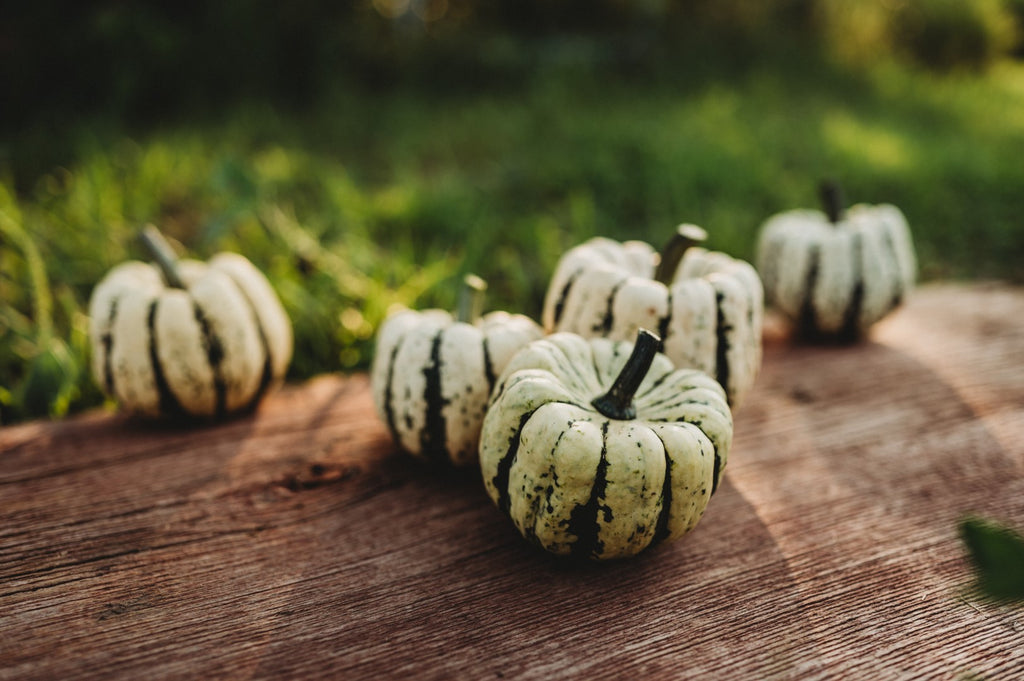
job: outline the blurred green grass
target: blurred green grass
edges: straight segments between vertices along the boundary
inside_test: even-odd
[[[0,423],[44,415],[58,416],[103,402],[89,375],[86,308],[91,290],[107,270],[125,259],[143,257],[134,237],[141,225],[152,221],[194,258],[222,250],[241,251],[269,275],[293,321],[298,345],[288,378],[296,381],[322,372],[365,368],[370,360],[375,329],[392,304],[452,307],[460,275],[473,271],[490,281],[489,306],[538,315],[548,275],[563,250],[594,234],[661,242],[679,221],[696,222],[710,231],[710,246],[750,260],[758,227],[773,212],[814,204],[816,184],[825,176],[840,179],[851,202],[891,202],[903,208],[913,229],[924,279],[1024,278],[1024,64],[1004,61],[984,72],[934,74],[885,59],[856,69],[804,48],[738,56],[694,46],[647,70],[610,68],[599,59],[560,57],[511,81],[469,89],[444,89],[411,81],[380,89],[339,76],[329,95],[302,109],[285,109],[257,101],[233,105],[221,112],[138,129],[108,118],[81,121],[56,135],[42,127],[4,145],[0,154],[0,213],[29,236],[52,290],[50,312],[38,309],[27,248],[7,230],[0,235]]]

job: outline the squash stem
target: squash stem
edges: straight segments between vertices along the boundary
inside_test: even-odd
[[[646,376],[661,344],[661,337],[645,329],[640,329],[631,354],[608,392],[594,399],[591,404],[603,415],[613,419],[626,420],[635,418],[636,410],[633,400],[635,393]]]
[[[694,246],[699,245],[707,239],[707,232],[698,226],[691,224],[681,224],[676,228],[676,232],[661,251],[659,262],[653,279],[667,286],[671,284],[675,276],[676,271],[687,250]]]
[[[177,267],[177,259],[162,233],[154,225],[146,225],[140,234],[140,240],[153,257],[167,285],[173,288],[186,289]]]
[[[467,274],[463,279],[463,284],[460,292],[456,318],[458,322],[473,324],[479,319],[482,313],[487,284],[482,278],[473,274]]]
[[[838,224],[842,220],[844,212],[843,205],[844,202],[842,190],[838,182],[831,180],[827,180],[822,182],[819,188],[819,195],[825,212],[830,222],[834,225]]]

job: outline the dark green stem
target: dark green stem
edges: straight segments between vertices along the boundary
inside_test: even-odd
[[[687,250],[704,242],[707,238],[707,232],[698,226],[691,224],[681,224],[676,228],[676,232],[661,251],[659,262],[654,275],[655,280],[666,285],[670,285],[674,279],[675,273]]]
[[[822,182],[819,188],[819,195],[825,212],[829,220],[833,224],[837,224],[842,220],[844,212],[843,207],[844,203],[842,190],[838,182],[831,180],[827,180]]]
[[[140,240],[151,254],[160,270],[167,285],[173,288],[186,289],[177,267],[177,259],[171,248],[159,230],[154,225],[146,225],[140,234]]]
[[[662,342],[659,336],[645,329],[640,329],[631,354],[608,392],[594,399],[591,403],[600,413],[609,418],[624,420],[636,418],[636,410],[633,400],[635,393],[646,376]]]
[[[457,321],[472,324],[481,317],[487,285],[483,279],[473,274],[467,274],[463,279],[463,284],[460,292],[457,313]]]

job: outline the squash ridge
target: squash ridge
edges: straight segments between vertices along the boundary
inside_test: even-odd
[[[194,316],[199,327],[208,363],[212,370],[214,378],[215,404],[215,414],[218,419],[223,417],[226,413],[227,407],[227,386],[222,372],[221,363],[224,357],[223,346],[219,338],[215,333],[206,314],[198,302],[194,299],[192,300]]]
[[[853,260],[853,272],[857,273],[857,277],[848,306],[844,313],[843,324],[839,333],[840,339],[847,340],[855,339],[859,335],[860,319],[864,296],[865,283],[863,277],[863,235],[857,232],[853,238],[854,243],[851,252]]]
[[[667,295],[666,300],[666,306],[667,312],[665,316],[659,320],[658,329],[658,335],[661,340],[659,347],[659,352],[664,352],[666,340],[671,333],[671,322],[673,315],[673,299],[671,286],[666,286]]]
[[[498,508],[504,513],[509,514],[511,502],[509,489],[511,469],[515,462],[520,444],[522,432],[526,424],[537,410],[533,409],[522,415],[518,426],[515,430],[509,444],[509,449],[498,463],[492,482],[499,495],[497,502]]]
[[[584,268],[579,268],[570,275],[560,293],[554,308],[553,315],[553,328],[557,328],[563,314],[567,299],[574,284],[584,270]]]
[[[897,274],[894,279],[892,296],[889,303],[889,307],[893,309],[899,306],[902,302],[904,291],[904,275],[903,268],[891,230],[887,229],[883,232],[883,240],[891,257],[894,270]]]
[[[650,429],[661,443],[664,451],[665,465],[664,479],[662,490],[661,507],[656,521],[654,537],[645,549],[649,549],[663,542],[670,535],[669,524],[672,501],[672,480],[671,476],[673,463],[666,444],[656,429]]]
[[[483,361],[485,376],[487,383],[487,393],[490,394],[493,389],[497,379],[494,368],[489,346],[489,339],[485,333],[482,338],[482,345]]]
[[[104,352],[103,367],[103,377],[105,392],[109,395],[114,395],[114,378],[112,362],[112,354],[114,337],[112,329],[116,320],[120,300],[120,296],[116,296],[111,299],[106,329],[101,338],[101,346]]]
[[[615,300],[619,292],[627,280],[626,278],[620,280],[613,286],[608,295],[606,302],[606,309],[604,315],[600,324],[593,327],[592,331],[599,334],[603,337],[607,337],[610,333],[612,329],[614,321],[614,308]]]
[[[443,407],[448,403],[443,397],[441,381],[441,345],[444,333],[444,327],[434,335],[431,347],[430,364],[422,370],[426,383],[424,390],[424,399],[426,406],[425,423],[420,435],[421,448],[423,455],[432,460],[440,462],[447,460],[446,447],[447,434],[446,429],[446,420],[443,414]]]
[[[225,269],[224,272],[246,302],[253,320],[264,358],[260,383],[244,409],[249,410],[254,409],[269,388],[273,380],[273,357],[269,341],[255,302],[242,283],[238,281],[230,271]]]
[[[734,327],[728,323],[723,307],[724,293],[716,287],[715,293],[716,297],[716,364],[715,369],[717,381],[726,392],[729,404],[732,405],[733,394],[729,387],[730,373],[730,364],[728,358],[728,352],[730,348],[729,333]]]
[[[150,361],[153,372],[155,385],[159,399],[159,408],[160,412],[178,416],[184,415],[186,411],[171,389],[164,374],[158,351],[158,342],[155,324],[160,297],[153,299],[148,308],[146,326],[149,337],[148,349]]]
[[[386,378],[383,409],[386,423],[392,435],[393,441],[400,442],[400,437],[395,420],[393,399],[394,399],[393,389],[394,371],[397,355],[404,341],[404,337],[400,337],[399,340],[392,349],[389,357]]]
[[[819,274],[820,260],[820,247],[816,243],[809,249],[808,256],[809,267],[805,276],[804,299],[799,314],[799,327],[806,332],[811,333],[817,327],[814,295]]]
[[[583,557],[600,556],[604,551],[604,543],[600,538],[600,527],[599,516],[602,512],[606,522],[612,521],[613,511],[607,504],[602,505],[600,501],[604,500],[607,486],[607,470],[609,465],[607,457],[607,438],[610,421],[606,420],[602,424],[602,447],[589,499],[585,504],[577,504],[571,512],[566,529],[578,538],[571,546],[572,556]]]

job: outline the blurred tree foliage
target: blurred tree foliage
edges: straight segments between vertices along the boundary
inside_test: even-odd
[[[827,44],[842,56],[855,59],[867,59],[875,55],[893,55],[934,70],[977,69],[985,68],[999,58],[1014,52],[1021,44],[1020,21],[1024,14],[1024,0],[819,0],[816,4],[814,24]]]
[[[903,56],[935,68],[981,67],[1021,45],[1019,25],[1024,12],[1024,0],[603,0],[296,0],[286,3],[263,3],[250,0],[155,2],[37,0],[10,5],[0,26],[0,72],[8,105],[0,108],[0,124],[17,128],[73,113],[92,112],[144,120],[218,104],[225,100],[259,96],[300,105],[318,96],[343,74],[385,86],[398,77],[423,79],[430,86],[465,87],[500,84],[542,59],[575,59],[656,60],[662,48],[709,32],[739,43],[780,39],[816,42],[833,52],[855,58],[884,54]],[[543,42],[546,37],[570,35],[598,38],[599,42]]]

